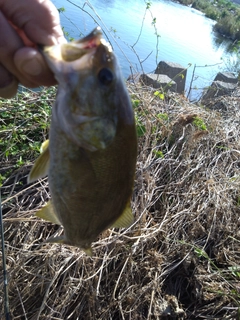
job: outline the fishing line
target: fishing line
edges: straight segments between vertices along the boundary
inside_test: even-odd
[[[11,320],[11,317],[9,309],[9,303],[8,286],[7,271],[6,267],[5,248],[4,236],[3,219],[2,212],[1,193],[1,187],[0,189],[0,231],[1,235],[2,257],[2,266],[3,270],[4,288],[4,295],[5,303],[4,301],[5,315],[5,319],[7,320]]]

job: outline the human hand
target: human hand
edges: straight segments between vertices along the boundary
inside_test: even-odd
[[[9,98],[15,95],[17,91],[18,83],[20,83],[24,86],[32,88],[42,85],[48,86],[56,84],[54,77],[47,65],[42,55],[37,49],[37,44],[46,45],[51,45],[66,42],[60,24],[59,14],[56,8],[50,0],[0,0],[0,28],[1,32],[0,37],[0,97]]]

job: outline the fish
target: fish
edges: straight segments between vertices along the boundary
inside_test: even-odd
[[[53,72],[58,83],[58,89],[55,103],[52,108],[49,139],[43,143],[40,155],[33,166],[28,177],[29,184],[47,175],[51,199],[36,215],[45,220],[63,226],[63,236],[50,238],[46,241],[75,246],[84,250],[88,255],[92,255],[92,244],[105,229],[112,228],[127,228],[134,222],[134,218],[131,207],[131,201],[134,183],[137,157],[137,137],[134,113],[129,95],[116,57],[111,46],[103,37],[101,28],[97,27],[87,36],[79,40],[67,43],[43,48],[43,55],[49,67]]]

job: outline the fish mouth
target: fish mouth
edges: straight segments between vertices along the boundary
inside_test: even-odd
[[[109,43],[106,42],[102,37],[102,29],[98,26],[89,34],[83,38],[79,40],[57,45],[44,47],[42,52],[47,59],[53,62],[72,62],[80,59],[84,56],[86,60],[95,53],[97,49],[101,44],[108,48],[108,52],[112,52],[112,49]]]

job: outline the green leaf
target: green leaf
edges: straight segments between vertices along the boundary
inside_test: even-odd
[[[169,120],[169,117],[167,113],[159,113],[161,114],[157,114],[157,118],[158,118],[162,120],[167,121]]]
[[[202,119],[198,117],[195,117],[193,122],[194,126],[195,126],[200,130],[207,130],[207,126],[206,125]]]
[[[59,13],[65,12],[65,8],[63,7],[61,7],[57,9]]]
[[[153,150],[153,152],[157,158],[164,158],[164,155],[162,151],[158,150]]]
[[[164,100],[165,97],[164,94],[158,91],[156,91],[155,90],[154,95],[159,97],[161,100]]]
[[[133,108],[135,108],[139,106],[140,104],[140,100],[134,99],[136,100],[132,100],[132,104]]]

